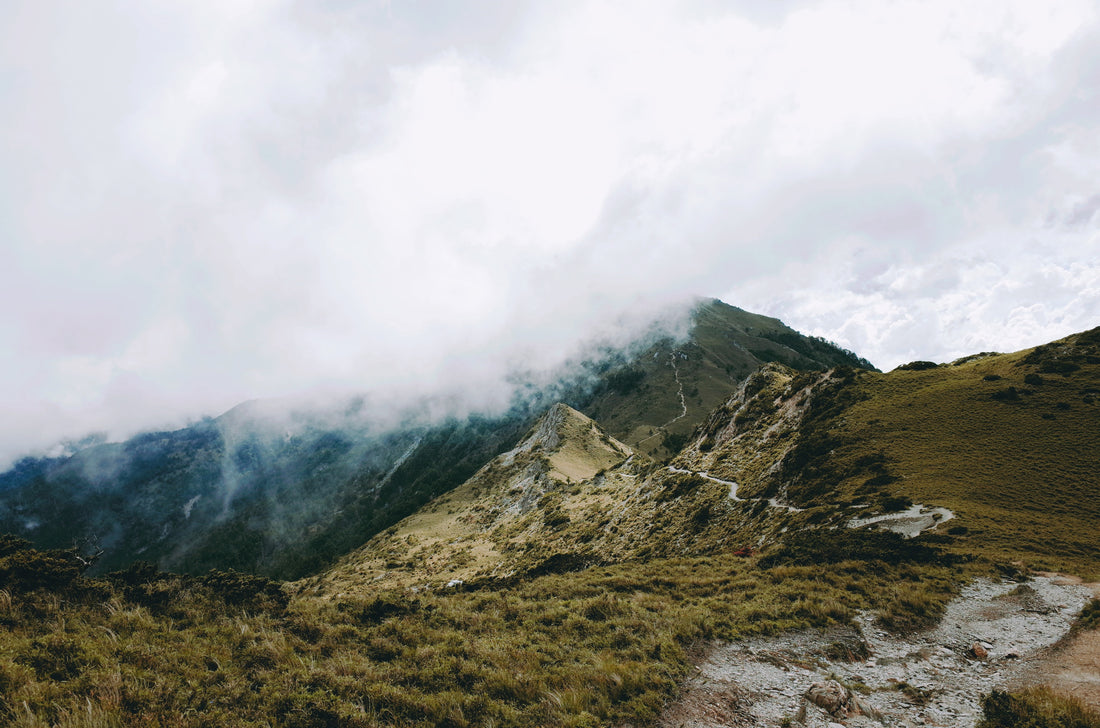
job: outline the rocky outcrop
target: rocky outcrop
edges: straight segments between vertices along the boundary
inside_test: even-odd
[[[902,637],[885,633],[868,614],[856,619],[860,629],[847,636],[834,632],[806,631],[715,646],[687,686],[681,702],[671,708],[664,727],[702,728],[716,725],[703,715],[694,716],[683,707],[725,702],[727,714],[740,717],[733,725],[773,728],[792,724],[813,728],[825,728],[835,723],[851,727],[868,728],[881,725],[914,727],[935,725],[972,728],[981,717],[980,698],[996,688],[1014,687],[1045,660],[1050,647],[1066,635],[1074,618],[1091,595],[1091,589],[1056,577],[1038,576],[1025,585],[981,580],[968,585],[950,605],[938,628]],[[865,642],[870,651],[864,659],[849,661],[828,648],[844,638]]]
[[[865,716],[881,721],[882,715],[860,696],[834,680],[813,683],[805,694],[805,698],[825,711],[835,718],[845,719],[857,716]]]

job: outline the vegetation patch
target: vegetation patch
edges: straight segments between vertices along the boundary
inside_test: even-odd
[[[873,562],[879,561],[889,564],[916,563],[920,564],[945,563],[951,559],[939,547],[925,543],[926,539],[907,539],[894,532],[879,530],[806,530],[791,534],[777,547],[760,559],[759,564],[762,569],[782,565],[815,565],[833,564],[851,560]]]
[[[1100,629],[1100,599],[1093,599],[1084,607],[1074,625],[1073,629],[1080,631],[1096,630]]]
[[[222,574],[186,578],[142,567],[101,580],[78,577],[64,590],[6,591],[0,609],[11,627],[0,633],[0,718],[16,725],[117,726],[173,725],[308,726],[591,726],[653,723],[689,671],[691,650],[703,641],[846,624],[859,609],[885,610],[901,583],[937,591],[954,577],[943,566],[849,561],[828,567],[789,565],[760,569],[748,558],[717,554],[702,558],[657,559],[482,584],[478,587],[408,593],[394,589],[329,600],[301,593],[282,605],[268,595],[269,582],[253,582]],[[173,584],[171,605],[150,609],[144,585]]]
[[[1046,687],[1036,687],[1017,692],[1007,692],[995,690],[982,700],[983,717],[977,728],[1100,728],[1100,714],[1089,709],[1077,699],[1056,693]]]

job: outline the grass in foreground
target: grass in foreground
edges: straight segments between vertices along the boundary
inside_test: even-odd
[[[42,555],[10,539],[0,551],[0,568],[9,586],[0,595],[0,717],[15,726],[139,726],[273,725],[278,726],[587,726],[650,723],[673,696],[689,667],[689,650],[706,639],[728,639],[848,621],[858,609],[878,609],[888,620],[919,621],[948,600],[961,573],[935,564],[842,561],[825,568],[781,560],[766,570],[750,559],[722,556],[626,564],[536,578],[516,585],[463,592],[380,592],[363,599],[329,601],[303,596],[288,599],[266,580],[229,572],[188,578],[138,567],[104,580],[85,580],[66,568],[67,551]]]
[[[1038,687],[1010,693],[995,690],[983,699],[983,718],[977,728],[1100,728],[1100,716],[1076,699],[1059,694],[1045,687]]]

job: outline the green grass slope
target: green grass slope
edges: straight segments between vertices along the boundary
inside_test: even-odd
[[[937,530],[956,539],[955,549],[986,557],[1096,575],[1100,566],[1100,328],[1037,348],[1011,354],[984,354],[941,365],[921,361],[887,373],[840,369],[820,377],[773,366],[750,380],[740,393],[712,415],[677,462],[740,482],[745,496],[778,497],[806,510],[798,517],[841,525],[852,517],[902,510],[912,502],[949,508],[956,516]]]
[[[971,549],[1036,564],[1100,574],[1100,328],[1035,349],[1005,355],[987,356],[922,370],[900,370],[885,374],[861,374],[857,386],[857,399],[837,423],[839,435],[852,441],[837,459],[840,467],[858,457],[883,453],[887,476],[899,478],[890,487],[914,500],[946,506],[956,512],[957,520],[950,525]],[[858,478],[846,480],[846,486],[858,485]]]
[[[690,332],[685,342],[659,341],[628,363],[607,373],[606,385],[597,390],[596,396],[579,408],[617,438],[640,451],[657,458],[667,458],[680,450],[695,427],[714,409],[726,401],[745,378],[765,363],[777,362],[798,370],[822,370],[837,366],[873,369],[871,363],[826,341],[801,334],[774,318],[751,313],[714,299],[699,303],[693,312]]]
[[[36,552],[24,542],[0,539],[0,723],[23,728],[266,726],[280,728],[491,727],[561,726],[652,725],[690,670],[693,650],[705,641],[846,623],[861,608],[889,615],[910,608],[919,589],[932,595],[920,608],[941,602],[949,593],[942,568],[849,560],[824,570],[817,566],[777,565],[763,569],[746,557],[719,553],[703,558],[654,559],[483,585],[475,590],[422,590],[365,589],[360,595],[329,598],[287,592],[261,577],[221,572],[194,577],[137,567],[97,579],[83,578],[71,552]]]

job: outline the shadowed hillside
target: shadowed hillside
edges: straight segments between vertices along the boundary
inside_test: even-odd
[[[860,362],[855,356],[827,343],[798,334],[778,321],[709,300],[695,307],[685,338],[673,341],[659,326],[624,350],[604,349],[599,356],[567,366],[550,385],[528,385],[507,412],[442,419],[424,415],[434,407],[428,402],[398,418],[404,424],[381,424],[372,417],[370,400],[353,401],[340,411],[281,411],[271,403],[246,403],[225,414],[173,432],[148,433],[122,443],[95,445],[64,459],[27,458],[0,476],[0,530],[17,534],[44,548],[65,548],[82,539],[105,550],[97,569],[120,568],[138,559],[156,562],[161,568],[198,573],[210,568],[232,568],[290,579],[314,573],[440,495],[462,484],[489,460],[513,445],[548,405],[561,400],[606,422],[611,434],[660,458],[673,454],[712,407],[726,399],[742,378],[765,361],[779,360],[810,369]]]

